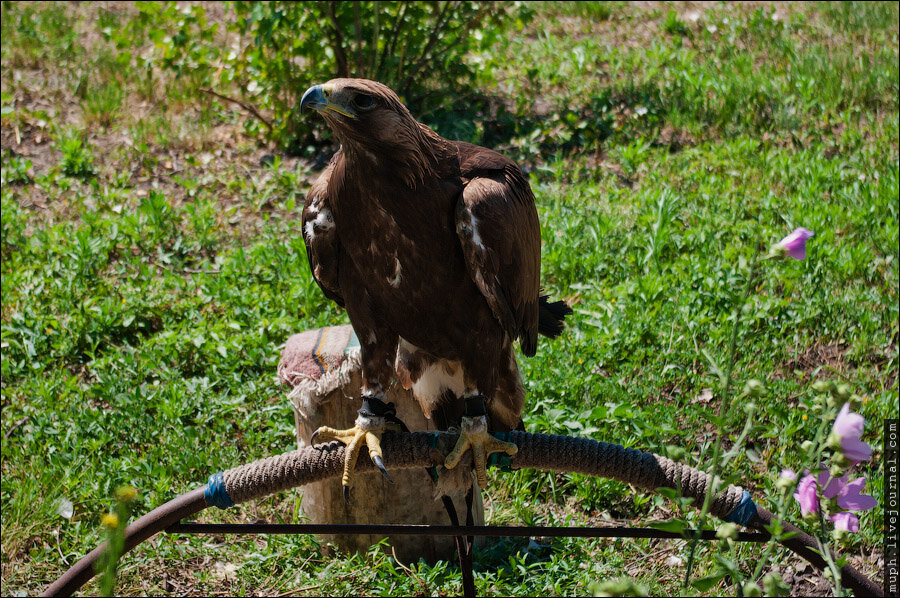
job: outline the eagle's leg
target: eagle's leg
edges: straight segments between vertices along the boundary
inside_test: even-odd
[[[503,452],[511,456],[516,454],[518,449],[515,444],[499,440],[488,432],[486,412],[483,395],[478,394],[466,398],[466,415],[462,416],[460,435],[454,448],[445,459],[444,466],[449,469],[456,467],[467,449],[472,449],[476,478],[480,488],[485,488],[487,484],[487,457],[491,454],[497,452]]]
[[[359,454],[364,443],[368,448],[370,457],[382,473],[389,481],[393,482],[384,466],[380,441],[383,433],[388,430],[405,431],[405,425],[396,417],[393,403],[386,403],[377,396],[364,394],[362,407],[358,410],[358,416],[354,423],[354,427],[346,430],[339,430],[328,427],[321,427],[312,434],[311,443],[315,444],[316,440],[326,441],[337,440],[346,445],[342,482],[344,498],[349,502],[349,496],[353,473]]]

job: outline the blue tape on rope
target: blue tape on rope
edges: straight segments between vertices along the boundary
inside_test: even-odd
[[[502,452],[497,452],[491,454],[487,459],[487,467],[499,467],[504,472],[508,473],[512,471],[511,466],[511,460],[510,456]],[[510,433],[492,433],[492,435],[499,440],[506,442],[510,442]]]
[[[225,488],[223,471],[210,476],[204,495],[207,504],[211,506],[215,506],[221,509],[226,509],[234,505]]]
[[[737,507],[725,518],[725,521],[738,524],[746,527],[757,513],[757,507],[752,500],[749,492],[744,489],[742,496],[741,501]]]

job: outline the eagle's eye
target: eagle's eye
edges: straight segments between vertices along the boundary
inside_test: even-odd
[[[370,109],[374,107],[376,102],[374,97],[371,95],[363,93],[357,93],[354,97],[352,101],[353,105],[358,109],[365,111]]]

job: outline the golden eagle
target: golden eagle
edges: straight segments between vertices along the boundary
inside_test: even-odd
[[[515,445],[494,438],[489,431],[507,431],[520,425],[524,393],[512,345],[517,338],[525,356],[535,355],[538,333],[551,337],[559,335],[569,308],[564,302],[550,302],[539,291],[540,257],[540,228],[534,198],[525,176],[514,162],[493,151],[467,143],[447,140],[414,119],[395,93],[383,84],[365,79],[335,79],[307,90],[302,97],[300,109],[312,108],[322,115],[342,145],[308,193],[301,218],[311,273],[326,296],[345,308],[362,347],[363,404],[353,430],[318,429],[315,436],[324,440],[338,439],[348,445],[343,480],[345,497],[349,496],[352,471],[363,443],[385,476],[380,446],[381,433],[400,424],[390,404],[383,403],[384,392],[395,376],[415,397],[427,417],[437,416],[438,426],[460,425],[461,435],[457,446],[446,459],[445,468],[455,468],[466,449],[471,448],[479,486],[486,486],[486,457],[493,452],[516,453]]]

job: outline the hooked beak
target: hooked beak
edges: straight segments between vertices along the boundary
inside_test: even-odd
[[[301,99],[300,108],[301,113],[308,108],[314,109],[318,111],[325,111],[329,110],[348,118],[355,119],[356,115],[351,109],[336,103],[331,102],[328,98],[332,91],[333,87],[329,84],[320,84],[309,88],[303,95]]]

